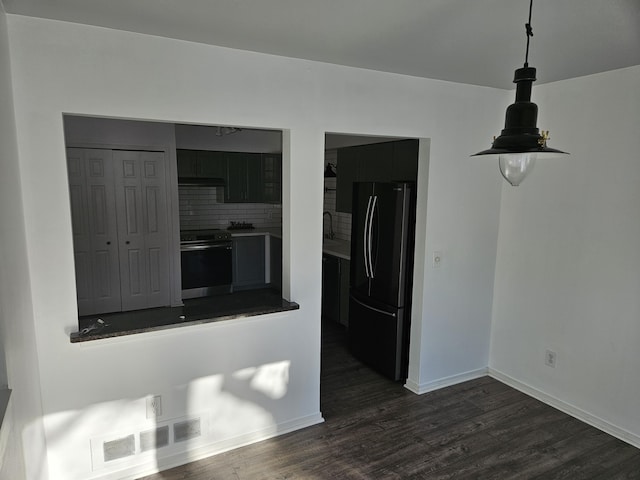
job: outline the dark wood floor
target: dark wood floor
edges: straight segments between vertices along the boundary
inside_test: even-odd
[[[493,379],[486,377],[418,396],[374,373],[351,357],[345,349],[344,332],[331,325],[323,327],[321,408],[325,423],[149,476],[144,480],[363,479],[585,479],[640,479],[640,450],[564,414]]]

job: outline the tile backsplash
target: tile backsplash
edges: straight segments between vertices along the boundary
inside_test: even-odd
[[[336,177],[324,177],[324,203],[323,210],[330,212],[333,218],[333,227],[335,238],[348,241],[351,241],[351,214],[339,212],[336,212]],[[327,163],[331,163],[337,166],[337,150],[334,149],[325,151],[325,168]],[[329,217],[323,214],[323,235],[330,233]]]
[[[252,203],[224,203],[224,187],[192,186],[179,186],[179,213],[181,230],[191,230],[221,228],[227,228],[231,221],[252,223],[256,228],[282,228],[282,207],[278,204]]]

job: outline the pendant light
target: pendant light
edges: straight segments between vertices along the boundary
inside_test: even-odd
[[[538,109],[537,105],[530,101],[531,97],[532,84],[536,79],[536,68],[529,67],[528,60],[530,38],[533,34],[531,26],[532,0],[530,0],[529,15],[529,21],[525,24],[527,40],[526,52],[524,66],[515,71],[514,80],[516,84],[516,101],[508,107],[506,112],[505,127],[501,132],[500,136],[494,137],[492,148],[477,153],[471,156],[489,156],[498,159],[500,170],[504,178],[513,186],[518,186],[533,167],[537,158],[554,158],[568,153],[547,147],[548,131],[539,131],[536,125]]]

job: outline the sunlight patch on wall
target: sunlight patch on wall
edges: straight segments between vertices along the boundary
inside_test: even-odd
[[[246,380],[254,390],[260,392],[273,399],[279,399],[284,397],[287,392],[289,377],[290,360],[263,365],[259,367],[251,367],[240,370],[234,373],[233,377],[239,380]]]

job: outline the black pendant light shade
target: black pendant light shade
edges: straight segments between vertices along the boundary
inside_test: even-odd
[[[537,127],[538,106],[531,101],[532,84],[536,79],[536,69],[528,66],[529,37],[533,35],[530,24],[531,16],[532,0],[530,1],[529,21],[526,25],[527,33],[527,50],[524,67],[515,70],[514,81],[516,85],[516,101],[507,108],[504,128],[499,136],[494,139],[491,148],[477,153],[471,156],[492,156],[498,158],[501,172],[505,179],[514,186],[518,185],[531,170],[537,158],[548,157],[554,157],[566,154],[566,152],[547,147],[548,131],[540,132]]]

